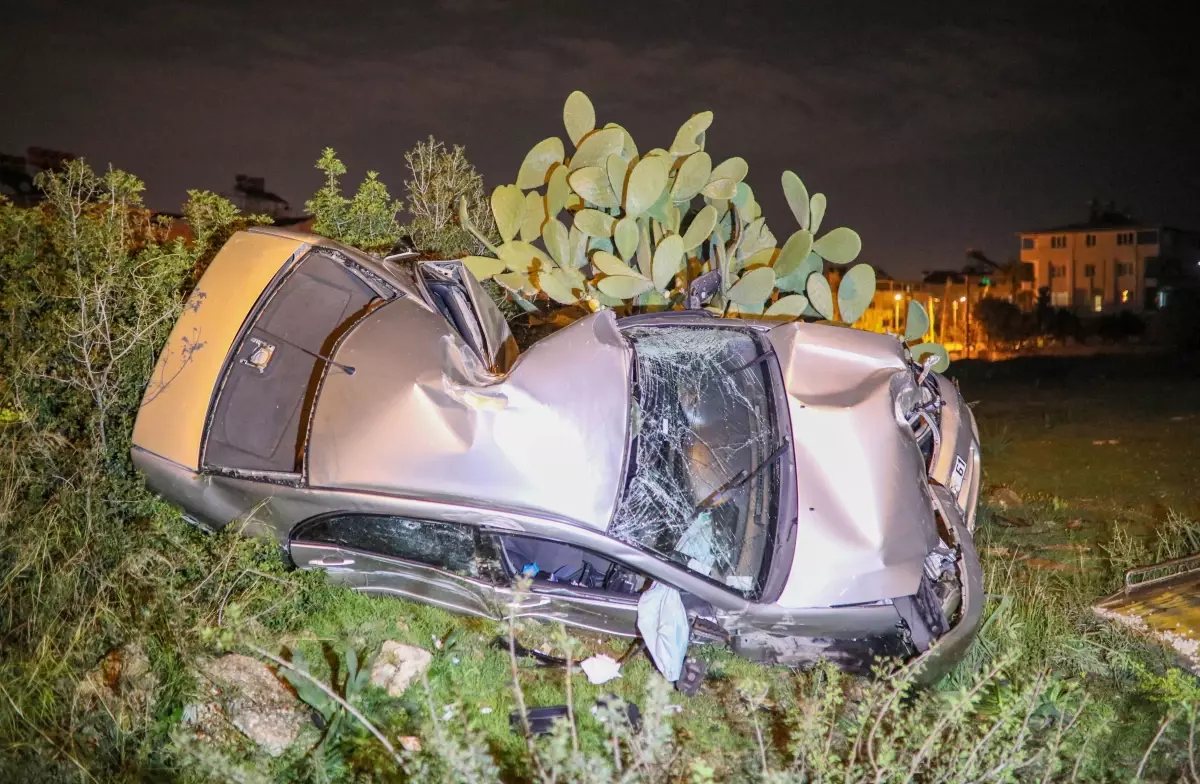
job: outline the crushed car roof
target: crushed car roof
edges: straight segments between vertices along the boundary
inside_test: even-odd
[[[353,375],[330,370],[318,396],[309,442],[308,477],[310,486],[387,493],[533,514],[602,530],[610,523],[622,482],[630,404],[629,377],[630,348],[620,335],[611,310],[594,313],[532,346],[505,376],[489,376],[457,337],[447,334],[443,318],[412,298],[400,298],[372,312],[349,333],[337,351],[335,359],[357,369]]]

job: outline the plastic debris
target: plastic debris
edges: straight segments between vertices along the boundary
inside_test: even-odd
[[[551,733],[556,719],[565,719],[569,716],[567,705],[532,708],[526,712],[526,718],[530,732],[535,735],[541,735]],[[523,733],[525,724],[522,720],[519,712],[513,710],[510,714],[510,727],[514,732]]]
[[[676,690],[688,697],[694,696],[698,692],[707,672],[707,666],[704,662],[693,659],[687,659],[684,664],[680,678],[676,682]]]
[[[580,666],[591,684],[603,684],[613,679],[621,677],[619,663],[611,657],[605,654],[598,654],[582,661]]]
[[[674,682],[679,679],[688,645],[689,626],[683,602],[679,591],[661,583],[656,583],[639,597],[637,625],[652,659],[658,669],[668,681]]]

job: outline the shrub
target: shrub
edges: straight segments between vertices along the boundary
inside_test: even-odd
[[[465,199],[470,220],[485,236],[499,241],[482,178],[466,157],[464,148],[456,144],[452,149],[430,136],[427,141],[418,143],[404,155],[410,178],[404,182],[408,199],[408,209],[412,219],[404,228],[420,250],[442,258],[455,258],[482,253],[485,248],[483,242],[458,224],[458,207],[460,199]]]
[[[1086,608],[1090,598],[1110,588],[1116,574],[1026,573],[999,558],[987,560],[988,617],[966,661],[935,689],[917,691],[906,669],[883,666],[872,680],[846,676],[826,665],[804,674],[764,668],[709,648],[694,651],[717,677],[680,717],[669,712],[676,697],[643,659],[626,662],[621,680],[602,688],[517,663],[516,655],[487,648],[494,626],[450,618],[439,611],[329,588],[316,573],[285,573],[274,545],[243,539],[235,525],[218,535],[201,534],[143,488],[129,461],[130,428],[156,355],[199,268],[230,232],[255,220],[215,195],[192,191],[186,208],[197,241],[170,240],[140,202],[141,182],[117,170],[99,176],[80,161],[39,179],[48,199],[35,209],[0,202],[0,752],[0,780],[353,780],[405,777],[415,780],[700,781],[754,777],[770,781],[1025,779],[1127,780],[1135,776],[1165,778],[1195,764],[1194,735],[1200,699],[1195,683],[1126,633],[1098,623]],[[394,753],[350,711],[300,687],[340,729],[326,744],[269,761],[244,749],[190,741],[175,729],[191,689],[187,662],[213,644],[236,645],[289,669],[304,661],[285,649],[306,650],[312,673],[388,738],[419,733],[424,750]],[[143,641],[160,686],[143,712],[84,710],[75,687],[106,651],[134,639]],[[389,634],[437,648],[424,703],[412,693],[391,703],[362,685],[360,664],[378,644],[382,618]],[[394,230],[383,217],[394,203],[372,185],[359,208],[327,184],[319,194],[333,216],[362,215],[339,226],[375,244]],[[546,738],[530,739],[509,732],[506,707],[524,705],[525,694],[541,705],[567,700],[571,717]],[[1200,541],[1195,524],[1173,516],[1154,545],[1160,554],[1186,552]],[[611,692],[641,700],[642,728],[634,727],[616,698],[592,713],[577,706]],[[1152,552],[1115,537],[1110,567],[1117,569]],[[570,660],[579,650],[566,633],[528,629]],[[460,716],[452,706],[479,701],[481,691],[502,716]],[[346,652],[339,660],[320,657],[318,639]],[[992,533],[980,527],[981,551]]]
[[[1028,337],[1029,330],[1023,312],[1014,304],[1000,299],[988,297],[980,300],[975,307],[975,317],[987,336],[989,342],[1002,343],[1017,343]]]
[[[73,161],[63,170],[38,177],[46,199],[38,208],[0,204],[0,497],[0,780],[63,779],[84,770],[110,777],[161,755],[161,739],[152,743],[145,717],[131,724],[85,715],[76,709],[76,684],[106,651],[131,639],[147,638],[149,656],[163,683],[175,683],[181,654],[193,644],[198,619],[217,614],[221,601],[279,592],[278,583],[256,577],[231,587],[229,571],[279,572],[279,560],[269,548],[234,536],[208,537],[183,524],[175,510],[146,493],[129,459],[131,428],[156,355],[179,312],[192,271],[230,231],[250,221],[216,195],[193,191],[185,211],[195,220],[196,243],[172,240],[141,203],[142,182],[119,170],[97,175],[83,161]],[[161,690],[158,711],[171,712],[178,688],[169,684]]]
[[[378,178],[378,172],[369,171],[351,200],[341,194],[340,178],[347,170],[332,148],[326,148],[315,166],[325,174],[326,182],[306,204],[304,208],[314,216],[313,229],[316,233],[370,252],[381,253],[391,248],[402,233],[395,217],[403,208],[403,203],[391,198],[387,188]]]

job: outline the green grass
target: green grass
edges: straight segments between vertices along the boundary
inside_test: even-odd
[[[1092,616],[1089,603],[1114,589],[1122,569],[1155,555],[1155,532],[1174,519],[1173,542],[1194,534],[1198,499],[1191,473],[1193,439],[1200,384],[1179,364],[1166,377],[1153,366],[1114,367],[1101,357],[1072,369],[1039,363],[965,364],[955,370],[966,398],[975,404],[984,442],[986,499],[995,487],[1011,488],[1022,502],[1005,510],[985,501],[978,530],[989,594],[987,623],[964,663],[934,689],[912,694],[896,678],[853,679],[822,669],[809,673],[761,667],[714,648],[694,652],[709,662],[710,676],[698,697],[670,694],[673,745],[666,780],[743,779],[762,775],[756,730],[762,732],[770,771],[821,780],[903,780],[917,756],[931,779],[963,768],[1021,770],[1028,779],[1128,780],[1146,755],[1146,776],[1164,778],[1184,764],[1189,726],[1197,713],[1195,683],[1179,679],[1171,653]],[[363,595],[326,584],[321,574],[284,572],[274,548],[229,534],[213,537],[192,530],[167,506],[135,494],[141,511],[126,523],[115,517],[96,530],[63,524],[81,515],[78,493],[61,494],[48,525],[5,523],[25,537],[6,551],[6,596],[33,615],[6,628],[6,638],[20,644],[0,654],[0,678],[12,702],[0,698],[0,778],[7,780],[186,780],[344,781],[403,777],[377,741],[355,722],[317,755],[300,745],[280,759],[267,759],[244,741],[220,747],[191,741],[178,720],[196,692],[193,659],[255,644],[284,656],[301,650],[317,678],[328,682],[344,661],[331,654],[350,646],[369,655],[390,638],[432,651],[428,697],[420,684],[398,699],[369,689],[354,702],[389,738],[420,735],[430,757],[455,770],[446,749],[467,749],[473,738],[507,780],[526,780],[536,774],[523,738],[508,727],[515,704],[508,652],[491,645],[507,625],[459,617],[404,601]],[[148,718],[82,714],[72,704],[73,686],[108,647],[133,639],[144,640],[160,683]],[[656,674],[644,654],[624,665],[621,679],[597,688],[576,673],[572,690],[583,753],[591,770],[608,758],[607,732],[588,711],[598,696],[613,694],[646,707]],[[530,707],[565,703],[564,672],[520,661],[521,688]],[[579,634],[579,658],[601,651],[619,657],[629,643]],[[517,633],[525,646],[554,651],[555,631],[531,624]],[[51,553],[84,552],[106,564],[70,573]],[[435,749],[429,703],[451,739]],[[1166,718],[1172,719],[1150,755],[1145,754]],[[1055,732],[1077,717],[1061,742]]]
[[[1000,677],[979,690],[971,715],[982,722],[1016,704],[1051,712],[1088,694],[1077,728],[1087,729],[1055,775],[1075,772],[1068,763],[1080,762],[1081,777],[1126,775],[1136,767],[1157,731],[1170,698],[1162,676],[1176,664],[1167,650],[1094,618],[1089,603],[1114,589],[1127,559],[1154,555],[1146,543],[1171,509],[1192,515],[1198,501],[1189,470],[1195,446],[1188,442],[1200,422],[1200,384],[1179,367],[1168,378],[1135,365],[1121,369],[1099,357],[1065,375],[1059,367],[966,365],[957,372],[966,398],[973,401],[985,443],[985,485],[1014,489],[1023,503],[1005,510],[984,503],[978,536],[987,571],[990,617],[966,661],[921,702],[926,731],[965,690],[983,681],[999,659],[1013,659]],[[458,618],[426,607],[330,589],[321,601],[281,625],[293,630],[274,641],[303,649],[308,660],[321,662],[321,643],[350,643],[375,650],[384,639],[395,639],[435,651],[428,679],[436,709],[454,702],[457,720],[480,734],[506,776],[517,780],[533,774],[523,740],[509,729],[508,714],[515,709],[507,652],[490,645],[505,625]],[[760,719],[772,768],[788,768],[794,747],[812,727],[797,732],[798,718],[814,704],[803,695],[821,692],[813,675],[760,667],[713,648],[697,652],[710,663],[710,678],[697,698],[672,697],[683,709],[672,718],[682,758],[702,760],[718,777],[758,775],[758,749],[747,696],[758,683],[769,687]],[[639,703],[654,672],[646,656],[637,657],[623,667],[621,679],[598,688],[575,676],[574,696],[584,749],[603,755],[604,731],[586,710],[599,696],[611,693]],[[390,735],[420,734],[429,721],[419,686],[399,700],[374,697],[371,711]],[[566,702],[562,670],[536,668],[523,660],[520,679],[530,707]],[[853,726],[855,705],[883,706],[888,687],[851,679],[842,684],[851,698],[836,722]],[[1152,772],[1184,747],[1184,725],[1166,731],[1147,767]],[[582,635],[581,657],[602,651],[618,657],[628,643]],[[548,626],[522,628],[518,636],[527,646],[553,650],[555,636]],[[351,769],[372,740],[359,731],[344,742]],[[295,769],[295,759],[275,762],[278,776]],[[917,750],[893,738],[901,757]]]

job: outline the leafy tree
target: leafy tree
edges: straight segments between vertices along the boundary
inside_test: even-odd
[[[1028,330],[1024,315],[1016,305],[1005,300],[988,297],[980,300],[975,307],[975,317],[979,325],[984,331],[989,341],[1001,343],[1016,343],[1028,337]]]
[[[129,456],[132,425],[158,353],[181,310],[193,268],[217,239],[250,221],[212,193],[193,192],[184,213],[197,217],[197,242],[167,237],[166,227],[142,205],[142,182],[117,169],[97,174],[80,159],[36,179],[46,198],[38,208],[17,207],[0,199],[0,607],[0,739],[0,780],[33,780],[110,779],[123,751],[109,757],[111,749],[137,747],[128,735],[102,727],[90,738],[82,733],[76,684],[109,647],[152,627],[164,639],[187,633],[206,597],[182,603],[177,588],[192,567],[209,571],[218,559],[206,556],[203,545],[189,548],[177,513],[153,499],[136,476]],[[164,528],[175,526],[165,542]]]
[[[387,188],[378,178],[378,172],[369,171],[351,200],[342,195],[340,180],[347,170],[332,148],[326,148],[315,166],[326,175],[326,182],[305,205],[306,210],[314,216],[314,232],[330,238],[375,253],[386,252],[402,234],[395,216],[404,208],[402,202],[392,199]]]

